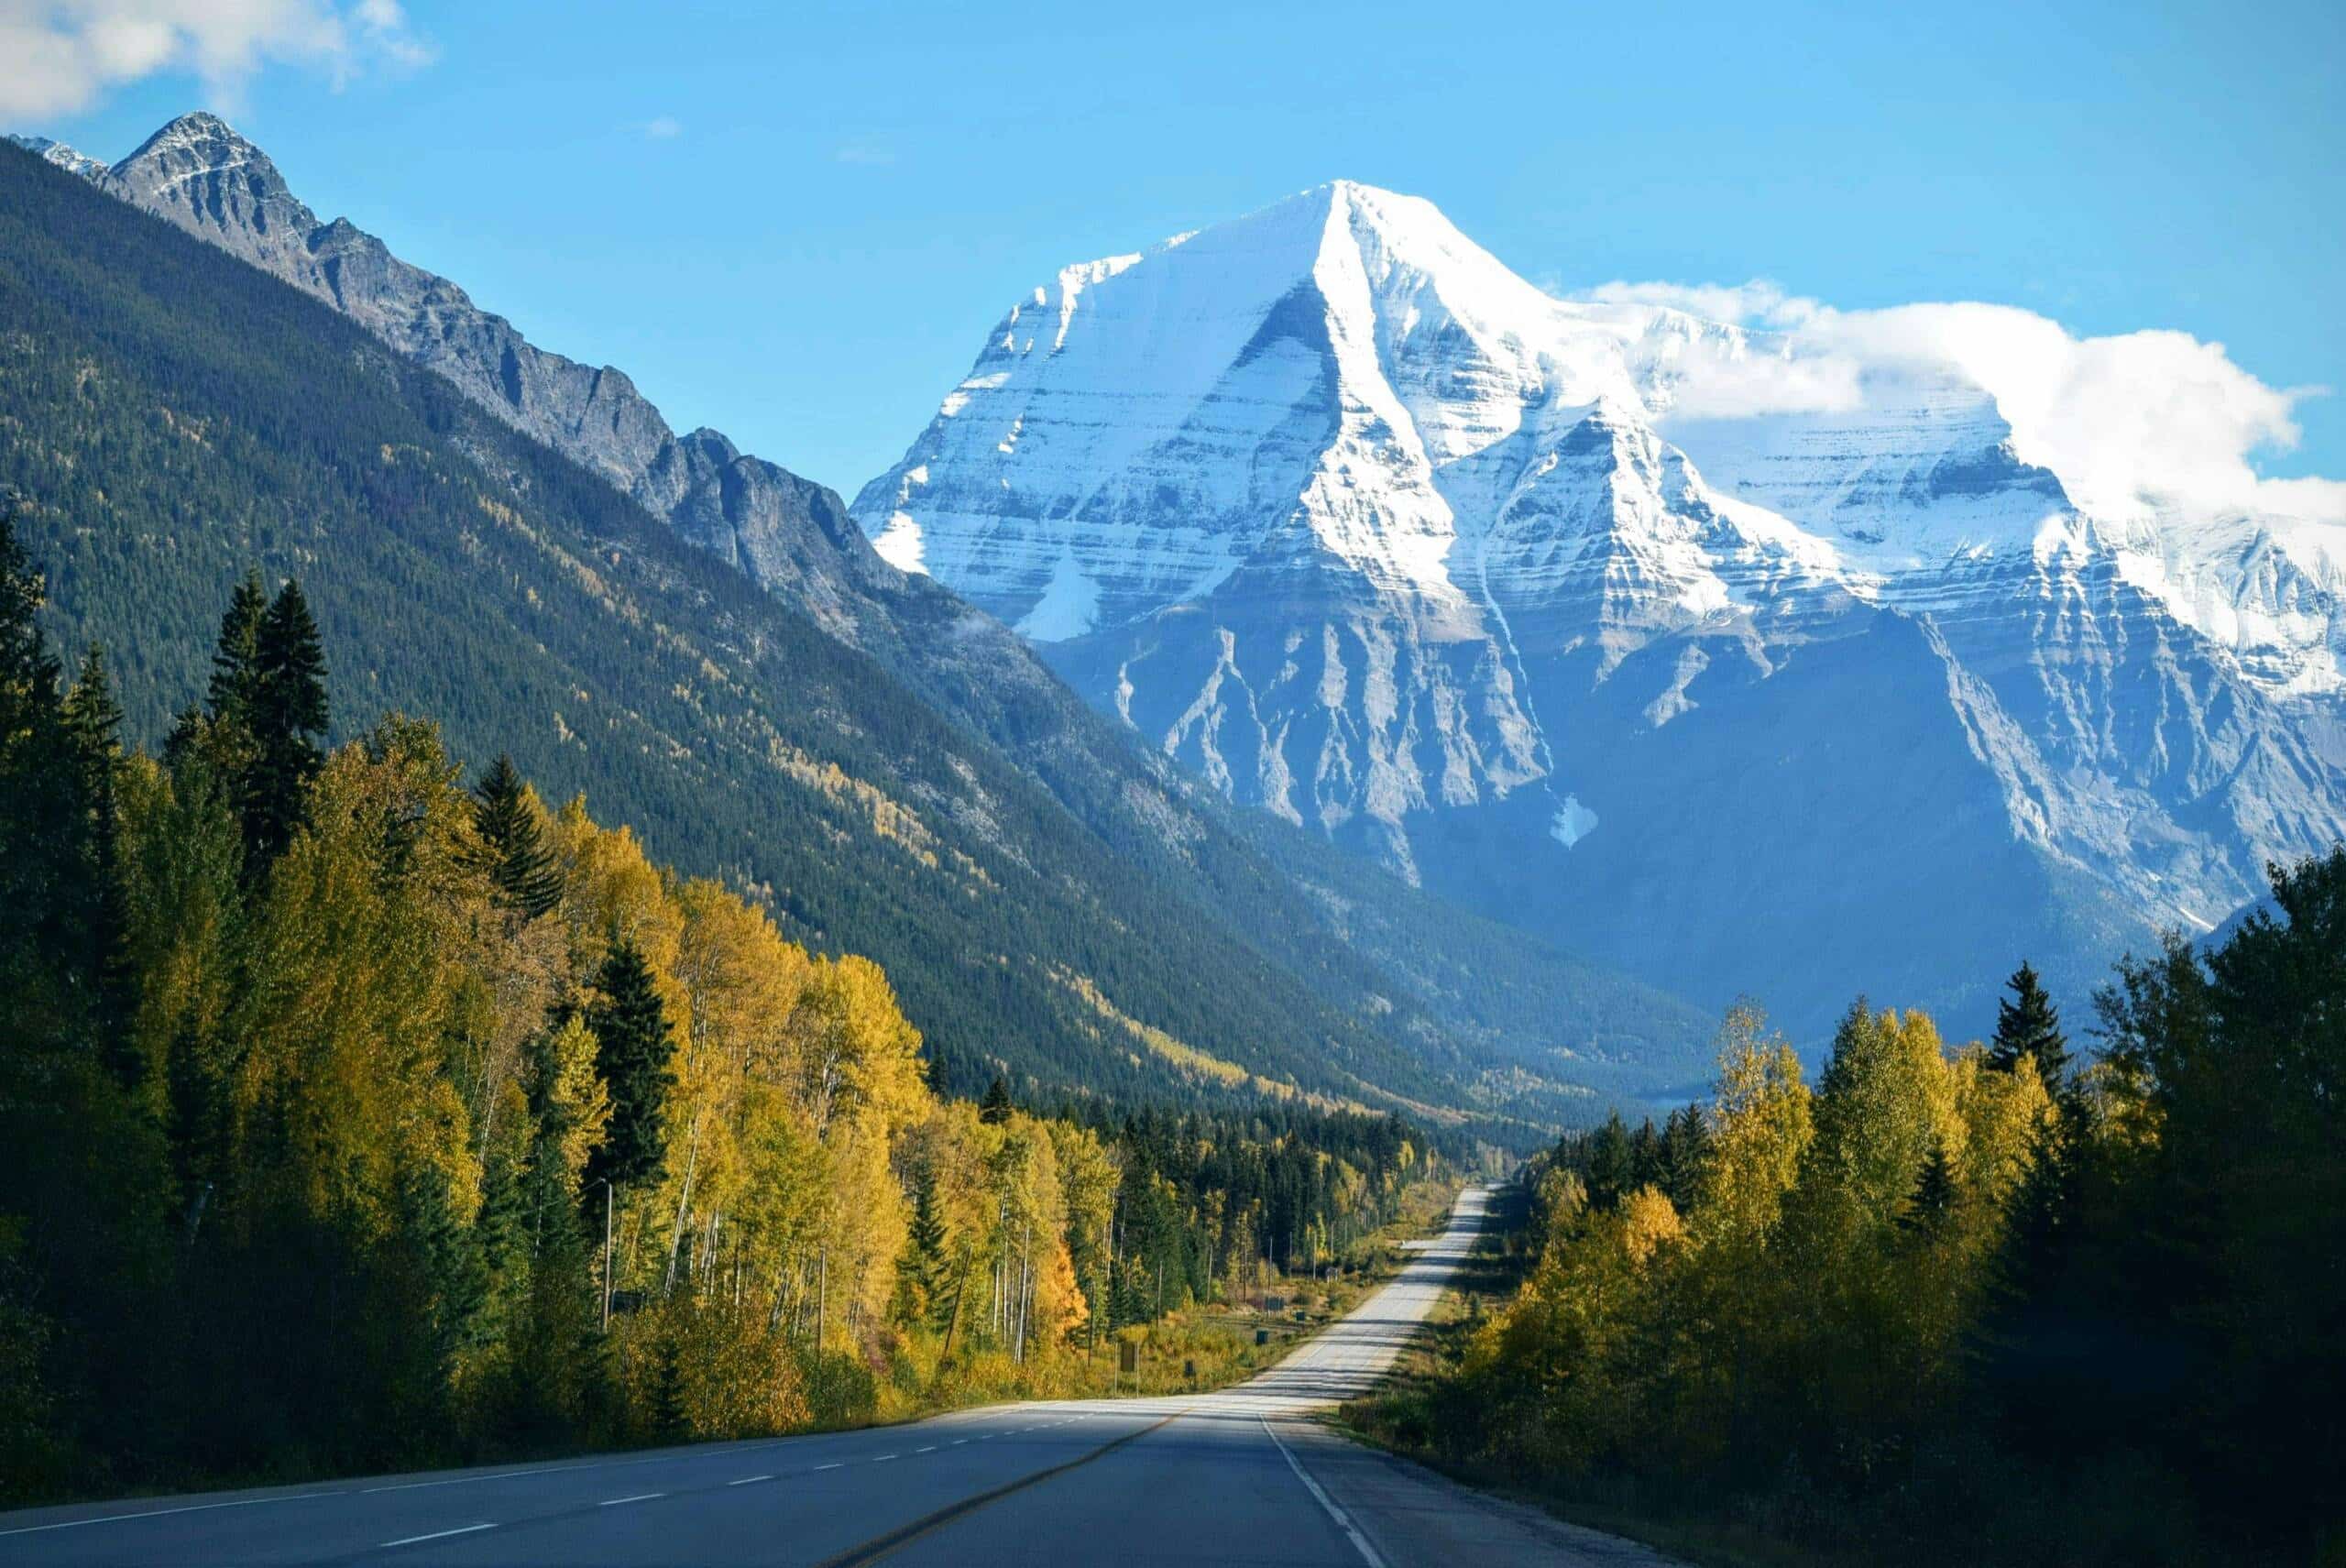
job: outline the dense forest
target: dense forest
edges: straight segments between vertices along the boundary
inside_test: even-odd
[[[1952,1050],[1924,1014],[1852,1006],[1813,1086],[1792,1048],[1747,1007],[1727,1019],[1713,1101],[1632,1132],[1617,1119],[1531,1163],[1520,1294],[1467,1340],[1449,1378],[1367,1416],[1400,1441],[1617,1521],[1699,1520],[1693,1542],[1794,1545],[1799,1560],[1961,1563],[2336,1563],[2346,1541],[2346,850],[2272,872],[2274,901],[2205,949],[2174,939],[2152,960],[2127,960],[2098,999],[2093,1050],[2073,1041],[2027,965],[2012,977],[1992,1040]]]
[[[120,743],[124,700],[95,647],[68,681],[38,623],[42,579],[0,516],[0,983],[11,1001],[0,1079],[0,1490],[19,1496],[454,1461],[579,1445],[772,1433],[978,1393],[1051,1391],[1102,1334],[1327,1261],[1384,1221],[1440,1160],[1398,1121],[1282,1102],[1196,1113],[1036,1114],[999,1078],[981,1101],[943,1099],[886,975],[866,959],[810,954],[734,887],[656,866],[628,828],[598,825],[576,799],[552,810],[504,757],[465,776],[431,722],[393,713],[330,750],[327,652],[300,583],[246,579],[225,605],[205,688],[184,694],[159,756]]]

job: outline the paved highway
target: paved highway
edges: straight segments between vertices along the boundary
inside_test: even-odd
[[[1240,1387],[1190,1397],[1008,1405],[856,1432],[683,1448],[522,1465],[0,1514],[0,1563],[173,1565],[353,1563],[644,1568],[657,1564],[946,1565],[1102,1563],[1273,1563],[1348,1568],[1475,1563],[1657,1568],[1666,1560],[1630,1543],[1565,1526],[1330,1435],[1310,1416],[1374,1385],[1438,1299],[1482,1223],[1484,1194],[1467,1192],[1442,1237],[1422,1245],[1397,1279],[1268,1373]]]

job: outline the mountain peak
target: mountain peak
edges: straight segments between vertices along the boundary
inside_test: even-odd
[[[124,163],[132,163],[162,153],[183,153],[204,157],[242,159],[260,155],[258,147],[218,115],[206,111],[194,111],[176,117],[154,132]]]
[[[233,231],[247,236],[262,252],[301,245],[319,224],[314,214],[295,197],[277,168],[260,148],[215,115],[200,111],[179,116],[161,127],[111,170],[115,185],[135,203],[160,213],[203,237]],[[250,246],[237,246],[238,252],[258,261]]]

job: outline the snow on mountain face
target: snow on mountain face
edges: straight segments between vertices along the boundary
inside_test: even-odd
[[[107,166],[101,160],[82,153],[70,146],[45,137],[11,135],[6,139],[60,168],[86,179],[96,180],[107,172]]]
[[[1342,181],[1141,253],[1069,269],[1014,307],[901,463],[866,487],[851,509],[886,558],[938,578],[1024,630],[1080,690],[1226,792],[1352,843],[1410,876],[1716,999],[1750,987],[1814,1018],[1859,985],[1969,1014],[2023,948],[2088,983],[2117,948],[2166,925],[2206,926],[2255,893],[2265,859],[2319,849],[2346,831],[2344,530],[2304,520],[2079,510],[2056,475],[2024,460],[1993,398],[1945,367],[1879,367],[1835,395],[1738,408],[1737,369],[1784,373],[1783,343],[1660,307],[1560,302],[1518,279],[1421,201]]]

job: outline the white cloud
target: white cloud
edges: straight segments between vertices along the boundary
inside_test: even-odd
[[[660,115],[643,123],[641,127],[641,133],[645,138],[654,140],[673,139],[682,135],[684,127],[679,120],[668,115]]]
[[[893,165],[897,159],[895,152],[886,148],[870,144],[849,144],[836,148],[833,160],[845,165],[876,167]]]
[[[249,77],[266,63],[295,63],[328,71],[338,84],[371,62],[409,69],[430,61],[432,49],[411,31],[399,0],[358,0],[345,11],[323,0],[0,0],[0,115],[20,120],[68,114],[85,108],[109,89],[167,70],[195,73],[214,107],[233,107]]]
[[[2153,503],[2203,512],[2244,507],[2346,521],[2346,483],[2323,478],[2262,479],[2253,458],[2292,449],[2299,439],[2295,406],[2324,389],[2272,388],[2231,360],[2223,345],[2164,329],[2083,338],[2028,309],[1976,302],[1925,303],[1845,313],[1757,280],[1738,286],[1612,282],[1581,297],[1629,308],[1661,306],[1756,330],[1700,336],[1669,362],[1673,417],[1718,419],[1855,411],[1896,384],[1956,378],[1993,397],[2021,457],[2052,470],[2081,506],[2110,510]]]
[[[1676,310],[1716,322],[1744,323],[1771,319],[1773,313],[1791,302],[1785,289],[1770,280],[1758,279],[1736,285],[1612,281],[1583,292],[1579,297],[1599,303],[1647,305]]]

